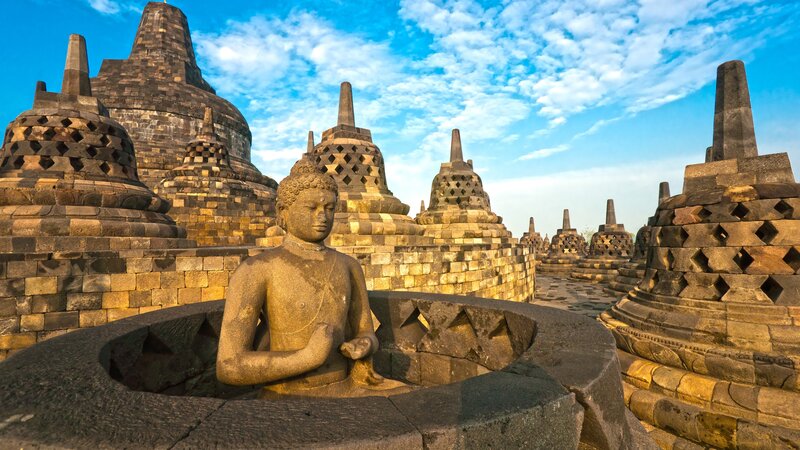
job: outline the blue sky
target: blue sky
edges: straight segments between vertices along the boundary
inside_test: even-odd
[[[539,232],[551,235],[560,224],[561,209],[570,208],[574,228],[596,228],[604,219],[605,198],[615,198],[618,219],[633,233],[655,209],[658,181],[670,181],[673,193],[680,192],[684,165],[702,161],[705,148],[711,144],[716,66],[727,59],[743,59],[747,67],[760,153],[788,152],[796,165],[800,163],[800,46],[799,2],[747,0],[500,0],[301,1],[297,2],[170,0],[187,14],[204,78],[245,113],[253,133],[253,162],[265,173],[280,180],[303,151],[309,128],[318,136],[335,122],[339,83],[345,79],[353,83],[357,125],[370,128],[387,161],[388,187],[416,213],[421,199],[428,201],[431,180],[448,154],[450,128],[460,128],[465,153],[483,179],[493,207],[517,236],[527,228],[527,217],[534,215]],[[8,122],[31,105],[35,80],[46,80],[51,91],[59,88],[68,33],[80,33],[87,37],[91,73],[95,74],[104,58],[127,58],[144,0],[25,0],[4,4],[5,45],[0,48],[2,60],[10,63],[0,76],[4,86],[0,117]]]

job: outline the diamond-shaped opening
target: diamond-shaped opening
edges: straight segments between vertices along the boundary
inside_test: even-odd
[[[352,180],[347,174],[343,179],[343,182],[347,185],[349,185]]]
[[[754,260],[750,254],[743,248],[733,257],[734,261],[740,268],[744,273],[748,267],[752,264]]]
[[[369,179],[367,177],[363,176],[360,179],[361,184],[365,185],[367,184]]]
[[[358,158],[361,163],[364,163],[365,159],[366,159],[364,154],[360,155],[359,156]]]
[[[107,162],[104,161],[99,167],[102,172],[103,170],[103,173],[107,174],[110,172],[111,168],[107,163]]]
[[[23,131],[23,135],[27,140],[32,133],[32,129],[30,126]]]
[[[110,136],[115,136],[116,134],[116,129],[113,127],[108,127],[107,134]]]
[[[465,337],[469,337],[476,338],[477,336],[474,326],[471,320],[464,310],[461,310],[451,322],[447,327],[447,329],[455,332]]]
[[[102,146],[107,146],[110,141],[110,140],[106,135],[102,135],[100,139]]]
[[[710,268],[708,264],[709,261],[707,256],[703,252],[702,250],[698,250],[692,257],[692,261],[701,272],[710,272]]]
[[[37,119],[37,123],[42,124],[43,124],[47,123],[48,119],[46,116],[41,116]]]
[[[336,165],[334,169],[334,171],[338,174],[339,174],[345,169],[342,166],[338,165]]]
[[[360,170],[358,165],[355,165],[354,167],[353,165],[352,172],[357,174],[358,172],[359,174],[359,170]]]
[[[452,188],[449,192],[451,196],[455,195],[455,190],[453,189]]]
[[[318,166],[321,161],[321,156],[316,156],[315,161],[315,162]]]
[[[717,292],[717,296],[721,299],[729,291],[730,287],[726,281],[724,280],[722,276],[718,276],[713,285],[713,286]]]
[[[351,155],[349,154],[345,154],[345,156],[343,158],[346,163],[349,163],[352,159]]]
[[[334,155],[329,155],[329,157],[327,158],[330,163],[333,163],[335,160],[336,159]]]
[[[344,147],[340,145],[339,144],[336,148],[337,151],[342,152],[344,149]]]
[[[793,214],[793,207],[788,203],[784,200],[780,200],[773,208],[781,214],[782,214],[784,218],[790,218]]]
[[[731,214],[741,220],[743,220],[748,213],[749,213],[749,208],[745,207],[743,203],[738,203],[736,207],[732,210]]]
[[[120,153],[116,150],[114,150],[111,155],[111,156],[114,161],[119,161]]]
[[[2,162],[0,162],[0,167],[5,167],[7,164],[9,159],[10,158],[6,157],[2,159]]]
[[[63,142],[58,142],[56,146],[56,149],[59,153],[62,156],[67,152],[69,151],[69,147]]]
[[[60,122],[63,127],[69,127],[72,123],[72,122],[69,118],[65,118],[60,121]]]
[[[81,170],[85,166],[84,165],[81,160],[81,158],[74,157],[70,157],[70,164],[72,167],[76,172]]]
[[[648,282],[648,289],[651,290],[659,283],[660,279],[659,275],[657,270],[653,272],[653,275]]]
[[[45,139],[46,140],[50,140],[55,136],[55,132],[52,128],[48,128],[43,134],[43,136]]]
[[[683,275],[682,275],[678,281],[677,280],[677,285],[676,296],[679,296],[682,291],[688,286],[688,283]]]
[[[720,244],[724,244],[726,241],[728,237],[728,233],[727,232],[721,225],[718,225],[712,230],[712,234],[717,240]]]
[[[424,317],[416,307],[412,312],[400,326],[401,330],[410,327],[417,328],[426,333],[430,330],[430,325]]]
[[[42,147],[42,146],[39,141],[29,141],[30,143],[29,145],[31,149],[34,153],[38,153],[38,152]]]
[[[672,270],[674,264],[675,258],[671,250],[667,251],[666,261],[666,265],[668,270]]]
[[[661,244],[663,228],[660,228],[658,232],[655,237],[655,242],[657,246]]]
[[[783,288],[774,278],[770,276],[762,284],[760,288],[773,302],[777,301],[783,292]]]
[[[78,130],[74,130],[71,134],[70,132],[70,136],[74,142],[80,142],[83,138],[83,136]]]
[[[92,121],[88,121],[86,125],[87,127],[90,131],[94,131],[97,129],[97,125],[93,122]]]
[[[15,169],[20,169],[24,164],[25,160],[24,156],[18,156],[14,161],[13,165]]]
[[[697,214],[697,215],[701,220],[705,220],[713,214],[706,208],[704,207],[700,209],[700,210]]]
[[[460,182],[456,182],[456,187],[460,188],[461,187],[461,183]]]
[[[777,235],[778,231],[771,222],[765,221],[756,231],[755,233],[758,238],[762,240],[765,244],[769,244]]]
[[[95,157],[97,154],[97,149],[93,146],[88,146],[86,150],[87,154],[91,157]]]
[[[782,259],[788,265],[796,272],[800,267],[800,252],[792,246]]]
[[[681,226],[680,235],[680,239],[681,245],[688,239],[689,235],[687,231],[682,227]]]
[[[39,165],[46,170],[53,166],[55,164],[49,156],[41,156],[39,161]]]
[[[154,335],[149,332],[142,345],[142,353],[159,354],[168,355],[174,353],[161,339]]]

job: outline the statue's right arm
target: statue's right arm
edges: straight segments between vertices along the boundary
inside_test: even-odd
[[[260,310],[267,295],[265,274],[263,270],[258,270],[256,265],[245,263],[236,270],[231,278],[226,294],[226,301],[221,328],[216,370],[217,378],[224,383],[234,385],[252,385],[270,382],[298,375],[317,368],[323,364],[331,349],[311,348],[313,343],[332,339],[330,327],[321,325],[315,330],[305,348],[294,351],[253,351],[252,347]]]

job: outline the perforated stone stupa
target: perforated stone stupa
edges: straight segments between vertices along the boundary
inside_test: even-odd
[[[587,280],[595,282],[605,282],[616,277],[618,268],[630,259],[633,249],[633,241],[630,235],[624,228],[624,224],[617,224],[614,203],[613,199],[608,199],[607,203],[605,224],[598,226],[598,231],[592,235],[588,253],[586,258],[578,262],[571,276],[576,279]]]
[[[33,108],[20,114],[7,128],[0,158],[0,252],[70,252],[117,249],[174,248],[194,245],[184,237],[187,233],[165,214],[171,206],[139,181],[133,144],[123,126],[108,117],[108,112],[100,101],[92,96],[85,40],[81,35],[70,35],[61,94],[47,92],[42,81],[36,85]]]
[[[633,253],[631,259],[619,267],[617,276],[609,280],[608,286],[603,290],[612,295],[619,296],[623,296],[635,287],[643,278],[645,274],[647,256],[647,252],[650,245],[652,231],[652,227],[655,222],[655,215],[648,218],[647,223],[638,230],[634,240]],[[660,182],[659,189],[658,206],[670,196],[668,182]]]
[[[524,232],[520,239],[520,244],[527,245],[534,251],[537,261],[546,256],[549,246],[549,242],[538,233],[535,229],[534,217],[529,217],[529,226],[528,231]]]
[[[709,162],[686,166],[683,191],[658,205],[644,281],[601,317],[617,338],[628,406],[642,421],[657,428],[652,434],[664,448],[688,448],[686,441],[715,448],[790,448],[800,446],[800,255],[800,187],[796,182],[786,153],[758,156],[744,64],[733,60],[718,67],[713,143]]]
[[[196,131],[202,124],[205,106],[211,107],[215,113],[215,124],[219,139],[228,149],[232,169],[260,195],[274,196],[275,181],[261,174],[250,162],[251,133],[245,119],[236,107],[216,94],[214,90],[203,78],[196,60],[186,16],[177,7],[161,2],[150,2],[145,6],[129,58],[124,60],[104,60],[97,76],[93,81],[95,95],[106,105],[111,116],[127,129],[137,149],[138,166],[142,181],[152,188],[174,168],[183,163],[185,144],[193,139]]]
[[[337,125],[323,132],[321,140],[306,156],[337,181],[339,188],[339,201],[330,241],[332,246],[355,245],[400,245],[419,242],[424,229],[408,216],[410,207],[396,198],[388,188],[386,181],[383,157],[379,148],[373,143],[370,130],[356,127],[353,102],[352,87],[348,81],[341,84]]]
[[[432,183],[429,207],[416,217],[417,222],[425,227],[425,236],[433,237],[436,243],[470,244],[475,243],[503,243],[511,239],[511,234],[502,223],[502,218],[491,211],[489,195],[484,191],[481,178],[473,169],[471,161],[464,161],[459,129],[453,129],[451,135],[450,162],[442,163],[439,173],[435,176]]]
[[[572,272],[578,260],[586,256],[587,252],[587,246],[585,238],[573,228],[571,228],[570,221],[569,210],[564,208],[563,217],[562,228],[557,230],[551,241],[547,255],[537,267],[544,273],[568,275]]]
[[[202,246],[223,245],[243,245],[255,243],[256,239],[265,236],[267,229],[275,223],[275,198],[259,195],[232,170],[227,147],[219,139],[215,131],[212,108],[206,108],[203,124],[195,139],[187,144],[183,164],[171,170],[165,179],[156,186],[155,192],[172,202],[171,216],[181,225],[186,228],[189,236]]]

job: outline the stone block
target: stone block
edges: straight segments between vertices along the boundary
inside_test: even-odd
[[[111,291],[131,291],[136,289],[136,273],[116,273],[111,275]]]
[[[142,273],[136,274],[136,291],[142,291],[156,289],[161,287],[161,273],[157,272],[151,272],[149,273]]]
[[[205,287],[207,288],[202,288],[201,301],[206,301],[221,300],[225,298],[225,287]]]
[[[203,271],[186,271],[185,274],[185,284],[187,288],[203,288],[208,287],[208,279],[207,272]]]
[[[67,312],[52,312],[44,314],[44,329],[47,330],[74,329],[79,327],[79,311],[69,311]]]
[[[173,306],[178,304],[178,288],[167,288],[165,289],[156,289],[151,292],[152,295],[151,302],[153,306]]]
[[[20,316],[19,327],[21,332],[40,331],[44,330],[44,314],[29,314]]]
[[[130,293],[126,291],[124,292],[106,292],[102,294],[102,309],[121,308],[128,308],[130,305],[129,301],[130,297]]]
[[[99,275],[85,275],[83,278],[83,292],[107,292],[111,291],[111,276],[107,274],[101,274]]]
[[[87,327],[91,327],[103,325],[107,323],[107,310],[83,310],[79,312],[79,323],[81,328]]]
[[[79,310],[90,310],[102,308],[104,296],[110,293],[72,293],[66,295],[66,308],[68,311]]]
[[[48,277],[41,277],[25,278],[25,295],[40,295],[55,294],[58,292],[57,285],[57,277],[53,276]]]
[[[178,304],[188,304],[200,302],[202,298],[202,288],[187,287],[187,288],[178,289]]]
[[[112,309],[106,309],[108,322],[110,322],[121,319],[130,317],[139,313],[138,308],[116,308]]]
[[[152,306],[152,294],[153,290],[147,290],[145,291],[134,291],[130,292],[129,307],[133,308]]]

